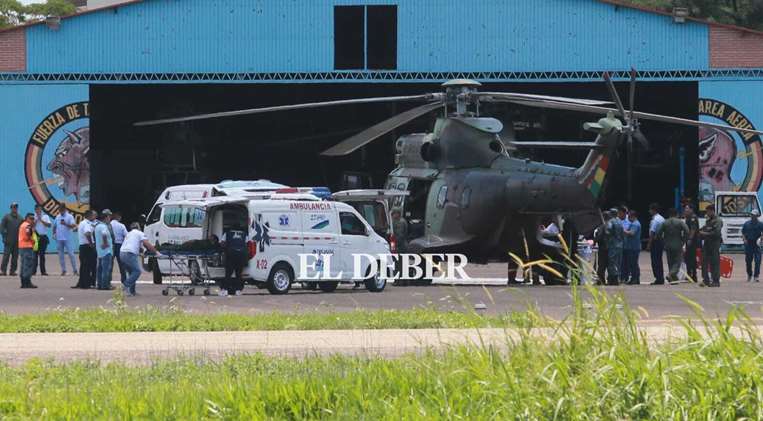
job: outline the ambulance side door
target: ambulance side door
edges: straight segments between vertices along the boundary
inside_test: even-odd
[[[340,227],[341,231],[340,240],[344,273],[343,279],[349,279],[353,278],[355,269],[354,264],[356,254],[365,253],[369,252],[370,230],[357,213],[348,209],[339,211]],[[365,275],[365,268],[358,269],[361,276]],[[361,264],[367,264],[367,259],[360,259]]]
[[[334,277],[343,270],[339,242],[339,224],[334,206],[329,208],[319,210],[307,209],[301,210],[302,218],[302,235],[304,242],[304,253],[318,256],[314,271],[308,271],[307,275],[313,277],[324,272],[324,267],[329,266],[329,274]],[[315,259],[311,257],[308,263],[312,263]]]

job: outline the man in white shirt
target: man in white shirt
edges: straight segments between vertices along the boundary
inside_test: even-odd
[[[80,274],[78,282],[73,288],[87,289],[95,287],[96,280],[97,256],[94,233],[96,212],[92,210],[88,210],[85,214],[85,218],[78,226],[79,253],[80,261]]]
[[[52,225],[50,218],[46,214],[42,212],[42,208],[39,204],[34,207],[35,214],[34,217],[34,228],[38,238],[38,249],[36,252],[35,264],[33,274],[36,274],[37,270],[37,266],[39,263],[40,274],[43,276],[47,276],[45,254],[49,243],[48,230]]]
[[[664,247],[663,240],[657,237],[656,235],[659,229],[665,221],[664,217],[661,216],[659,212],[659,205],[653,202],[650,206],[649,212],[652,216],[649,228],[649,239],[647,248],[650,252],[652,269],[655,280],[652,285],[664,285],[664,275],[662,258]]]
[[[53,227],[53,235],[56,240],[60,264],[63,276],[67,275],[65,254],[68,253],[74,276],[78,275],[78,273],[71,236],[72,232],[77,226],[74,218],[68,211],[65,204],[61,203],[59,209],[59,213],[54,220]]]
[[[120,273],[122,285],[126,282],[126,272],[121,260],[120,253],[121,247],[128,232],[124,224],[121,223],[121,212],[114,212],[112,216],[111,225],[114,236],[114,255],[116,258]]]
[[[120,258],[124,266],[127,273],[127,277],[124,286],[125,295],[136,296],[136,283],[141,273],[141,265],[139,257],[143,247],[154,253],[159,254],[153,245],[148,241],[146,236],[140,229],[140,224],[136,222],[130,225],[131,230],[126,236],[122,244],[120,252]]]

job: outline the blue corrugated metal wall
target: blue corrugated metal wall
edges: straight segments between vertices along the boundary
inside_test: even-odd
[[[669,17],[617,7],[592,0],[399,0],[395,1],[339,0],[147,0],[142,3],[64,20],[59,31],[51,31],[42,24],[28,29],[28,71],[35,73],[153,73],[322,72],[333,71],[333,6],[348,4],[398,4],[398,71],[575,71],[637,68],[644,70],[706,69],[708,65],[708,27],[697,23],[674,24]]]

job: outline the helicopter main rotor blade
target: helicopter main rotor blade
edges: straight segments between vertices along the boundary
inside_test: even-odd
[[[624,118],[617,109],[597,106],[574,103],[569,103],[554,101],[530,100],[520,100],[512,98],[503,98],[497,95],[492,95],[494,101],[496,98],[500,101],[540,108],[564,110],[584,112],[605,115],[610,112],[617,116]],[[633,116],[638,119],[643,119],[667,123],[699,127],[709,127],[724,130],[728,130],[743,133],[750,133],[759,135],[763,135],[763,131],[760,131],[752,129],[735,127],[721,124],[707,122],[643,112],[633,111]]]
[[[340,156],[347,155],[353,152],[376,139],[401,126],[436,109],[441,108],[443,104],[440,100],[420,106],[399,114],[387,120],[381,122],[345,140],[322,152],[321,155],[328,156]]]
[[[636,83],[637,73],[635,68],[631,68],[630,76],[629,91],[629,103],[630,119],[633,120],[633,112],[635,109],[635,105]]]
[[[257,114],[264,113],[293,110],[314,108],[334,106],[392,102],[413,101],[429,101],[441,99],[444,94],[438,93],[433,93],[421,95],[366,98],[340,100],[276,106],[211,113],[191,116],[143,121],[134,123],[134,126],[149,126],[192,121]]]
[[[478,92],[469,94],[478,97],[482,100],[489,102],[496,102],[491,100],[491,96],[502,99],[530,100],[547,101],[576,104],[596,106],[613,105],[612,101],[597,100],[576,98],[528,94],[504,92]]]

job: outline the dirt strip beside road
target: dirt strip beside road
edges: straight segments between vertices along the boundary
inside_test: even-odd
[[[197,357],[213,359],[229,355],[259,353],[275,356],[300,357],[315,355],[363,355],[393,357],[412,352],[420,352],[430,349],[442,349],[448,346],[466,344],[505,346],[508,341],[520,339],[520,331],[499,329],[424,329],[412,330],[395,329],[391,330],[275,331],[225,332],[169,332],[0,334],[0,360],[11,365],[19,365],[32,358],[64,362],[76,360],[89,360],[105,362],[120,362],[132,365],[148,364],[158,359],[182,357]],[[666,324],[640,327],[650,340],[659,341],[686,336],[680,326]],[[535,329],[533,335],[549,338],[559,333],[551,329]]]

